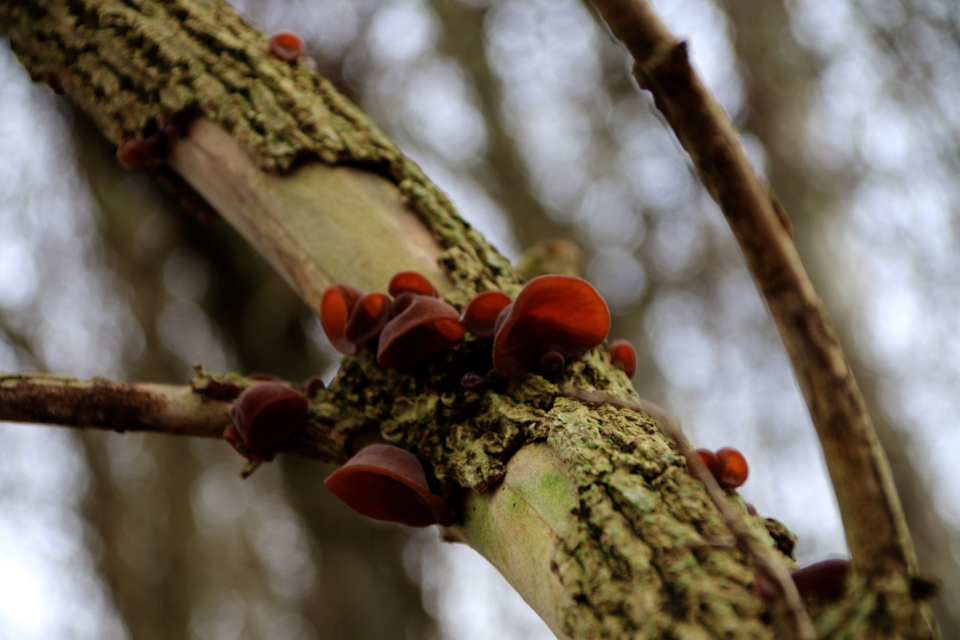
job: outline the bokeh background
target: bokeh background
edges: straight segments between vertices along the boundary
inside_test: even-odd
[[[583,248],[585,275],[601,290],[614,312],[613,336],[631,339],[641,352],[636,388],[680,418],[697,447],[737,446],[747,454],[753,473],[741,493],[765,515],[781,519],[798,535],[800,563],[846,554],[839,518],[814,433],[777,336],[720,213],[701,187],[676,141],[630,78],[625,53],[577,0],[239,0],[236,7],[264,30],[295,29],[321,68],[451,195],[466,217],[511,258],[543,238],[567,238]],[[934,607],[947,638],[960,638],[960,481],[956,477],[960,375],[960,181],[960,8],[950,0],[660,0],[657,5],[670,25],[691,43],[694,63],[741,130],[749,156],[774,187],[792,219],[800,251],[835,320],[891,459],[923,567],[945,579],[947,592]],[[321,487],[328,466],[287,458],[240,482],[241,460],[222,442],[70,431],[52,427],[0,424],[0,639],[398,639],[549,638],[549,632],[491,568],[467,548],[439,543],[435,530],[415,531],[368,522],[336,503]],[[143,172],[125,171],[88,121],[43,85],[34,85],[0,39],[0,368],[185,384],[196,361],[215,371],[271,372],[296,381],[318,372],[330,379],[338,360],[311,313],[226,224],[194,221]]]

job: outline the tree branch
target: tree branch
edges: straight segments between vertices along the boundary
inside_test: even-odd
[[[853,561],[860,571],[916,573],[916,560],[887,461],[824,306],[803,269],[783,213],[749,163],[730,120],[695,73],[688,60],[687,45],[670,32],[649,5],[641,0],[593,0],[594,5],[637,61],[633,70],[641,87],[648,89],[693,161],[703,181],[723,211],[743,251],[749,267],[771,311],[785,345],[818,432],[838,500]]]
[[[86,380],[46,373],[0,373],[0,420],[108,430],[119,432],[136,431],[209,438],[222,438],[224,428],[231,422],[228,413],[231,403],[211,399],[195,392],[190,386],[116,382],[100,379]]]

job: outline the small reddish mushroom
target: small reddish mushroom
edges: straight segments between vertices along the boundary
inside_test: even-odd
[[[325,385],[322,379],[318,376],[313,376],[296,387],[297,390],[304,394],[305,397],[310,398],[314,397],[321,390],[325,389]]]
[[[346,355],[355,355],[359,347],[348,340],[345,335],[347,322],[352,310],[363,296],[359,290],[349,285],[343,284],[335,284],[324,290],[321,299],[321,323],[324,330],[331,343],[337,350]]]
[[[390,295],[396,297],[405,292],[409,292],[436,298],[440,295],[437,287],[428,279],[417,271],[403,271],[397,273],[392,277],[388,286],[388,291]]]
[[[374,444],[364,448],[326,479],[324,484],[334,495],[360,514],[382,521],[395,522],[414,527],[424,527],[434,524],[449,525],[454,524],[454,520],[444,500],[430,491],[422,465],[412,453],[398,447],[382,444]]]
[[[393,310],[396,314],[384,327],[381,333],[377,357],[378,363],[382,366],[395,369],[402,369],[413,365],[428,357],[447,350],[462,338],[465,332],[458,313],[452,306],[439,299],[407,292],[402,294],[394,301]]]
[[[303,423],[307,413],[308,405],[307,401],[301,393],[281,382],[267,381],[258,383],[245,389],[236,400],[230,410],[230,416],[243,443],[252,451],[262,455],[271,457],[276,447],[292,436]],[[226,432],[224,437],[230,440],[230,436]]]
[[[278,58],[291,63],[297,61],[305,52],[305,46],[303,41],[296,33],[289,31],[282,31],[271,36],[269,42],[271,53]]]
[[[747,479],[749,471],[747,463],[742,453],[735,449],[727,447],[717,451],[716,456],[720,465],[720,472],[714,475],[720,485],[727,488],[736,488],[742,485]]]
[[[622,368],[627,377],[632,378],[636,372],[637,360],[635,349],[628,340],[619,339],[610,343],[606,349],[607,353],[609,353],[614,363]]]
[[[386,294],[376,292],[365,295],[355,304],[350,313],[344,329],[344,338],[354,345],[362,345],[377,337],[390,318],[391,300]]]
[[[715,478],[718,478],[721,468],[720,462],[717,457],[718,456],[711,451],[706,449],[697,449],[694,453],[698,455],[701,461]],[[693,469],[688,461],[687,466],[692,476],[694,474]]]
[[[513,301],[508,295],[499,291],[485,291],[474,297],[468,304],[463,313],[462,320],[466,329],[479,338],[493,338],[495,334],[496,322],[501,313]]]
[[[844,593],[845,582],[850,570],[850,561],[843,559],[831,559],[812,564],[791,573],[791,575],[802,598],[806,598],[815,596],[831,600],[839,599]]]
[[[165,139],[161,133],[155,133],[145,138],[128,138],[122,141],[118,147],[117,157],[125,167],[130,168],[142,165],[154,165],[162,163],[166,157],[167,151]]]
[[[577,359],[605,340],[610,328],[610,317],[607,305],[598,292],[586,281],[575,277],[555,275],[545,275],[533,279],[524,288],[513,303],[504,308],[498,319],[493,349],[494,368],[505,378],[515,378],[538,369],[547,353],[556,352],[566,360]],[[549,356],[545,364],[552,367],[556,362],[555,356]]]

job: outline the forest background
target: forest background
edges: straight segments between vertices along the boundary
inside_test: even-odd
[[[740,492],[764,514],[782,520],[799,536],[799,564],[846,553],[839,519],[812,427],[775,332],[722,217],[693,174],[675,140],[629,77],[625,53],[581,4],[571,0],[339,2],[237,2],[238,9],[268,32],[295,28],[325,75],[358,104],[450,195],[466,217],[511,259],[542,238],[567,237],[584,250],[584,270],[614,311],[613,336],[632,339],[642,356],[635,387],[679,417],[696,446],[741,448],[751,462],[752,477]],[[945,637],[960,637],[960,484],[952,469],[960,443],[956,389],[960,383],[958,173],[960,154],[960,12],[947,1],[877,2],[664,0],[656,4],[672,28],[690,42],[694,63],[740,129],[753,163],[770,181],[792,219],[799,250],[838,325],[894,469],[922,567],[946,580],[947,593],[933,604]],[[369,523],[340,506],[319,486],[330,467],[286,457],[239,482],[240,459],[224,444],[155,436],[78,433],[34,426],[0,425],[0,638],[421,638],[552,637],[493,571],[469,549],[439,543],[434,531],[416,532]],[[309,310],[229,227],[194,221],[144,173],[125,171],[88,121],[42,85],[33,85],[5,44],[0,48],[0,345],[0,370],[45,370],[74,375],[184,383],[196,361],[215,371],[267,371],[292,379],[333,375],[339,360]]]

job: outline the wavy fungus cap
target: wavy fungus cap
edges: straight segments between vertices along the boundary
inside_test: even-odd
[[[558,352],[567,360],[579,358],[605,340],[610,328],[610,315],[606,303],[593,286],[583,279],[568,276],[546,275],[532,279],[523,289],[512,304],[504,309],[499,319],[493,350],[494,367],[504,378],[515,378],[538,369],[544,357],[553,352]]]
[[[364,448],[325,480],[325,486],[342,501],[362,515],[383,521],[395,522],[415,527],[425,527],[433,524],[450,525],[455,522],[444,500],[430,491],[422,465],[413,454],[396,446],[381,444],[374,444]]]
[[[460,315],[454,307],[436,298],[407,292],[400,295],[394,302],[393,312],[395,316],[386,324],[381,332],[377,360],[381,366],[396,369],[402,369],[413,365],[428,357],[447,350],[463,337],[465,330],[460,320]]]

